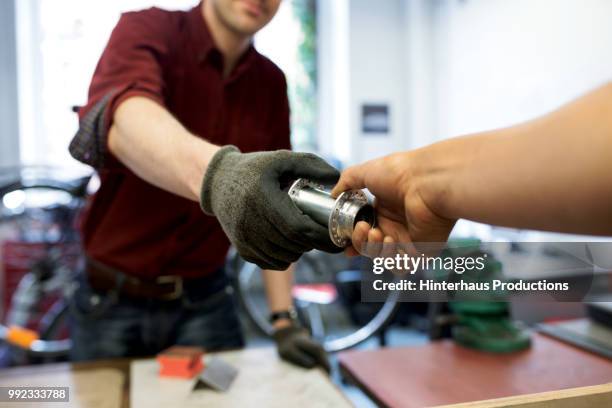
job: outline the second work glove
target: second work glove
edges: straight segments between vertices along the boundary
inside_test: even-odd
[[[335,184],[339,177],[338,171],[316,155],[307,153],[296,153],[285,150],[268,152],[242,153],[234,146],[225,146],[214,155],[209,165],[203,181],[201,205],[205,213],[216,216],[229,239],[243,258],[265,269],[284,270],[304,253],[314,248],[329,252],[338,252],[342,250],[332,243],[327,229],[299,211],[293,203],[284,188],[291,181],[300,178],[305,178],[324,184]]]
[[[278,353],[284,360],[305,368],[311,368],[318,366],[322,368],[329,373],[330,367],[326,352],[321,344],[312,339],[306,330],[297,326],[294,325],[276,330],[273,336],[276,344]]]

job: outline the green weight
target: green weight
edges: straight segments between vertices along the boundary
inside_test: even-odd
[[[511,320],[509,303],[505,301],[505,293],[497,291],[486,291],[482,292],[458,292],[454,294],[454,300],[449,302],[449,307],[457,318],[457,322],[452,329],[452,334],[454,341],[463,346],[479,350],[495,353],[506,353],[526,349],[531,345],[529,332],[521,324]],[[461,276],[464,281],[479,282],[490,282],[496,279],[504,280],[502,264],[491,255],[488,254],[484,269],[476,274]],[[478,256],[484,254],[480,247],[481,240],[469,239],[451,240],[448,247],[444,252],[442,256]],[[446,271],[435,271],[438,279],[446,277]]]

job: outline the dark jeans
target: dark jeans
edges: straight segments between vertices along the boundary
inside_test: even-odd
[[[206,285],[207,290],[186,287],[182,298],[172,301],[129,298],[119,295],[115,291],[102,292],[92,289],[83,276],[70,302],[70,331],[73,344],[70,357],[74,361],[78,361],[117,357],[152,356],[173,345],[190,345],[203,347],[207,350],[216,350],[244,347],[244,341],[231,288],[228,284],[224,273],[221,269]]]

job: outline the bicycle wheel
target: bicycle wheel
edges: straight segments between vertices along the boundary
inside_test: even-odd
[[[312,251],[305,254],[295,265],[293,294],[294,304],[302,324],[310,330],[314,338],[321,342],[327,351],[334,352],[353,347],[373,336],[391,320],[397,307],[398,296],[397,292],[393,292],[384,303],[361,303],[360,282],[361,273],[357,260],[348,258],[341,254],[333,255],[318,251]],[[268,321],[268,311],[261,271],[256,265],[244,261],[237,255],[233,255],[229,266],[233,269],[236,289],[239,300],[249,318],[261,332],[270,336],[273,332],[273,327]]]
[[[66,323],[64,298],[70,288],[81,252],[79,236],[75,228],[76,219],[83,205],[89,176],[73,178],[60,178],[56,170],[45,168],[27,168],[0,172],[0,260],[0,266],[4,275],[4,296],[2,319],[7,325],[26,328],[38,333],[39,337],[27,351],[28,355],[46,358],[61,358],[67,355],[70,345]],[[39,362],[37,359],[28,359],[25,363]]]

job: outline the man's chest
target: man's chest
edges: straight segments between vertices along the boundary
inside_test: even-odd
[[[280,101],[275,101],[266,87],[265,80],[258,82],[256,76],[247,73],[230,82],[224,80],[216,69],[210,66],[186,65],[168,69],[166,75],[166,100],[170,111],[187,129],[215,144],[234,144],[244,151],[253,151],[267,149],[274,144],[271,139],[271,129],[275,119],[273,109]]]

